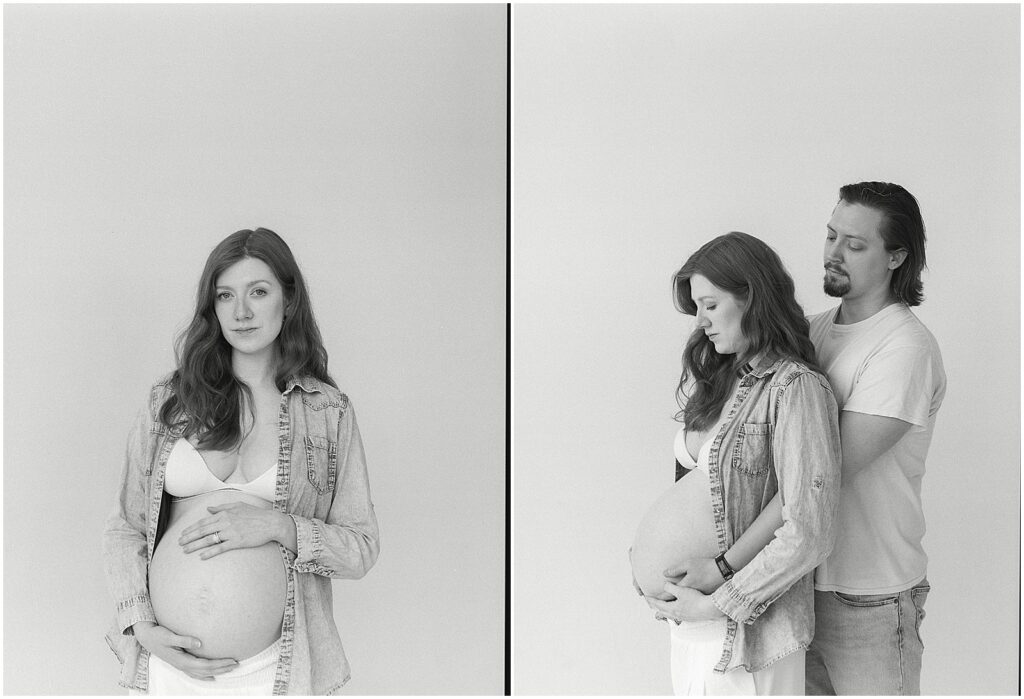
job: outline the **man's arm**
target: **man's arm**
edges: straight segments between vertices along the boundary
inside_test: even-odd
[[[842,479],[847,479],[858,473],[895,445],[911,428],[911,423],[895,418],[849,411],[843,411],[840,416],[840,425],[842,456]]]

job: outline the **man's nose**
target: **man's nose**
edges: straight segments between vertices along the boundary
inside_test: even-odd
[[[841,248],[838,243],[838,241],[826,241],[825,250],[825,260],[830,261],[841,262]]]

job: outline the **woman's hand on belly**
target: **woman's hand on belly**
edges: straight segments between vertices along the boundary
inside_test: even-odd
[[[651,608],[656,610],[655,617],[660,620],[667,618],[677,622],[686,621],[697,621],[718,619],[725,616],[714,604],[710,596],[704,594],[692,588],[681,587],[668,581],[664,587],[665,592],[676,598],[670,601],[665,601],[648,597],[646,599]]]
[[[665,577],[680,587],[692,588],[709,595],[718,589],[725,581],[714,559],[708,558],[692,558],[670,567],[664,571]]]
[[[200,640],[193,637],[177,635],[168,629],[151,622],[138,622],[133,627],[133,631],[139,643],[152,654],[193,678],[201,680],[213,680],[215,676],[229,671],[237,667],[238,662],[232,658],[212,659],[199,658],[184,650],[201,648]]]
[[[211,515],[200,520],[183,530],[178,542],[186,553],[203,550],[199,558],[207,559],[229,550],[258,547],[273,541],[278,541],[295,551],[294,525],[288,515],[242,502],[231,502],[206,508]]]

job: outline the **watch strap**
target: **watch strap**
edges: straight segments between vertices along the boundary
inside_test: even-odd
[[[714,558],[715,562],[723,578],[728,581],[734,576],[735,571],[728,562],[725,557],[725,553],[723,553]]]

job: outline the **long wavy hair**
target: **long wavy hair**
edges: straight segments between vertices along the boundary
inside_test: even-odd
[[[698,430],[708,429],[717,421],[734,380],[736,368],[763,351],[773,357],[791,358],[817,370],[814,347],[809,337],[809,323],[796,299],[793,280],[775,251],[759,239],[741,232],[730,232],[706,243],[675,273],[673,285],[675,306],[681,313],[696,316],[697,308],[691,297],[691,277],[699,274],[746,305],[741,320],[741,331],[748,344],[743,356],[718,354],[702,329],[696,328],[688,339],[682,357],[682,373],[676,392],[677,401],[681,408],[675,418]],[[693,384],[687,393],[687,383]]]
[[[252,410],[252,394],[248,387],[235,376],[232,369],[232,348],[223,335],[215,311],[216,283],[221,274],[232,265],[245,258],[255,258],[267,264],[283,287],[285,299],[284,320],[275,344],[277,360],[274,384],[283,392],[290,378],[312,377],[336,387],[327,370],[328,357],[314,316],[305,282],[293,255],[284,240],[270,229],[239,230],[221,241],[209,255],[199,282],[194,315],[189,325],[176,340],[177,367],[171,378],[172,393],[160,409],[160,420],[169,427],[182,426],[186,437],[198,433],[200,447],[221,450],[236,447],[244,437],[241,426],[241,410]]]

